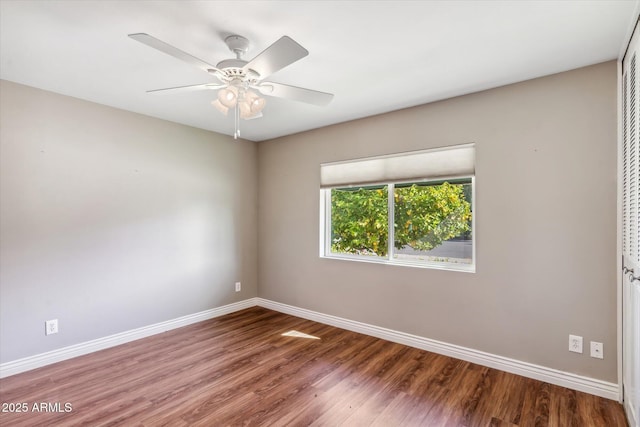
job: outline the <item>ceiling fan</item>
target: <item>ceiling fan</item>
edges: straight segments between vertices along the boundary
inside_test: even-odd
[[[217,82],[150,90],[149,93],[190,91],[197,90],[218,90],[217,99],[211,103],[225,115],[232,109],[235,113],[235,126],[234,139],[240,136],[239,119],[251,119],[261,117],[266,101],[261,95],[283,98],[320,106],[325,106],[333,99],[333,94],[283,84],[264,80],[274,73],[308,55],[308,51],[288,36],[283,36],[250,61],[242,59],[249,48],[249,40],[239,35],[228,36],[224,40],[230,50],[235,53],[236,58],[223,60],[214,66],[181,50],[145,33],[128,34],[133,39],[169,55],[202,69],[214,78]]]

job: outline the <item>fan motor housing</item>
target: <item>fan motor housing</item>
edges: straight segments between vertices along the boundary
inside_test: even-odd
[[[216,66],[216,68],[224,70],[229,69],[236,68],[241,69],[249,62],[241,59],[225,59],[227,60],[220,61]]]

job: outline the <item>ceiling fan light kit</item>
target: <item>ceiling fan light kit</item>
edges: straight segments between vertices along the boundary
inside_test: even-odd
[[[229,87],[218,90],[218,96],[217,94],[218,99],[225,107],[230,108],[234,107],[237,101],[238,97],[238,92],[239,92],[237,88],[233,86],[229,86]]]
[[[264,80],[272,74],[308,55],[308,51],[288,36],[283,36],[250,61],[241,59],[249,49],[249,40],[239,35],[228,36],[224,40],[229,49],[235,54],[237,58],[221,60],[215,67],[195,57],[145,33],[129,34],[129,37],[169,55],[202,69],[215,78],[218,82],[151,90],[147,92],[159,93],[200,90],[217,90],[217,98],[210,103],[224,115],[228,115],[229,110],[234,110],[234,140],[240,136],[240,119],[248,120],[262,117],[262,111],[266,104],[266,99],[259,95],[279,97],[320,106],[326,106],[333,98],[332,94],[316,91]]]

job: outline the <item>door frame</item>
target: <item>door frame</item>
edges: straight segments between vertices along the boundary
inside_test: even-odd
[[[624,291],[623,287],[624,283],[623,266],[622,233],[622,215],[623,211],[622,202],[623,168],[623,61],[629,45],[634,35],[635,31],[640,31],[640,27],[638,27],[638,20],[640,16],[640,0],[636,0],[633,14],[627,29],[626,34],[617,59],[617,160],[617,211],[616,268],[617,274],[616,278],[617,306],[617,353],[618,393],[618,399],[619,403],[624,404],[623,384],[624,368],[623,327],[623,311],[624,303],[623,299]]]

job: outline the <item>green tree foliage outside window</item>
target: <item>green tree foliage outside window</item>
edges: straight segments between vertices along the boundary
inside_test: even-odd
[[[331,189],[332,252],[365,255],[373,255],[386,256],[388,248],[388,186],[353,189]]]
[[[394,247],[399,250],[407,246],[420,251],[427,251],[439,245],[444,241],[463,235],[471,230],[470,184],[452,184],[446,182],[436,185],[415,184],[407,185],[397,185],[394,190]],[[388,186],[351,189],[332,189],[331,196],[332,252],[365,255],[388,256]]]

